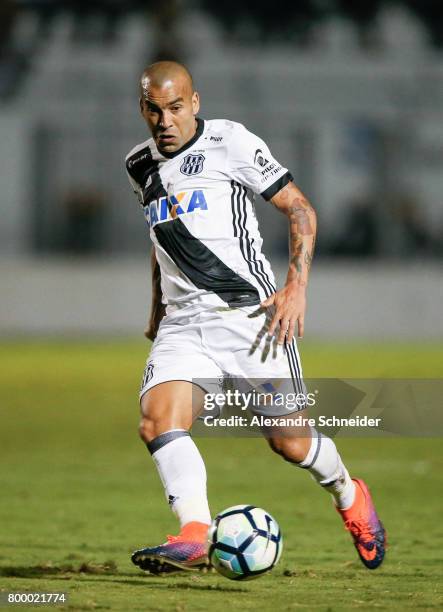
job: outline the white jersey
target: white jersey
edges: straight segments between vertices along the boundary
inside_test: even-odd
[[[275,159],[264,142],[240,124],[226,120],[198,120],[196,135],[177,152],[160,154],[152,138],[136,146],[126,157],[126,166],[130,182],[139,198],[148,225],[160,268],[163,302],[168,306],[167,313],[196,304],[200,308],[253,306],[258,304],[275,291],[274,277],[270,265],[261,251],[262,243],[254,208],[254,196],[259,193],[268,201],[293,178]]]

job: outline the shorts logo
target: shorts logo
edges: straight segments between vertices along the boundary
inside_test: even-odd
[[[168,504],[172,507],[174,503],[178,498],[179,497],[170,494],[168,497]]]
[[[190,176],[198,174],[202,172],[203,168],[203,164],[205,157],[201,154],[188,154],[184,159],[182,164],[180,168],[181,173]]]
[[[150,381],[152,379],[153,375],[154,364],[153,362],[149,362],[145,367],[142,379],[141,388],[142,391]]]

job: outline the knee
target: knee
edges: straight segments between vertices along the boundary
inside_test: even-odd
[[[141,409],[141,418],[139,426],[139,434],[142,440],[146,443],[152,442],[153,439],[164,433],[173,429],[178,429],[189,430],[192,425],[193,420],[192,387],[190,383],[181,381],[174,381],[163,383],[154,387],[143,395],[140,405]]]
[[[158,419],[155,410],[152,410],[150,404],[148,397],[146,395],[142,398],[141,405],[141,416],[139,424],[138,432],[140,437],[143,442],[148,443],[152,441],[157,435],[158,423]]]
[[[303,437],[295,438],[275,437],[277,438],[269,438],[268,441],[270,448],[288,462],[295,463],[299,463],[303,461],[307,455],[311,444],[311,439]]]
[[[146,415],[142,412],[138,430],[139,435],[143,442],[148,443],[152,441],[156,436],[156,426],[155,421]]]

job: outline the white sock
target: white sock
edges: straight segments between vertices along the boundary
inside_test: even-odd
[[[330,439],[312,428],[312,440],[310,449],[305,459],[298,466],[308,470],[313,478],[323,487],[330,492],[336,505],[341,509],[346,509],[353,505],[355,497],[355,485],[342,461],[334,442]]]
[[[179,519],[181,528],[190,521],[196,521],[207,524],[211,524],[211,519],[206,490],[206,470],[203,460],[197,447],[187,431],[183,430],[172,430],[160,435],[147,445],[149,450],[156,465],[165,490],[166,498],[172,509]]]

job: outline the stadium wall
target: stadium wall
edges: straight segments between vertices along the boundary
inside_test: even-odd
[[[2,280],[2,300],[0,304],[0,336],[4,338],[19,335],[141,335],[145,322],[150,296],[148,260],[66,259],[38,259],[4,260],[0,263],[0,273]],[[317,263],[313,271],[308,296],[307,337],[326,339],[408,339],[437,340],[443,338],[443,318],[440,313],[443,299],[442,267],[423,261],[407,267],[398,264],[343,262]],[[285,268],[283,264],[274,267],[280,280],[284,277]]]

